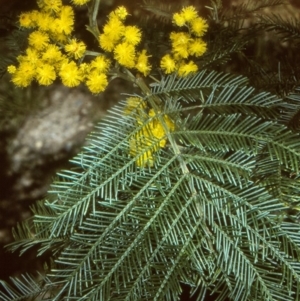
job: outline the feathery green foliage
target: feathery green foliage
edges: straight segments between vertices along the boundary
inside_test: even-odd
[[[48,300],[175,300],[181,291],[180,280],[194,287],[221,293],[219,300],[229,297],[233,300],[299,300],[300,274],[299,256],[300,252],[299,226],[296,216],[289,217],[289,209],[298,201],[299,183],[297,176],[291,178],[288,174],[299,172],[300,143],[299,136],[275,120],[277,106],[282,105],[281,100],[268,93],[255,93],[252,88],[247,86],[245,78],[213,72],[204,71],[183,80],[170,75],[152,88],[151,94],[143,98],[150,100],[158,96],[164,103],[164,108],[160,115],[167,114],[176,122],[175,132],[168,133],[169,145],[157,153],[155,164],[152,168],[135,166],[136,158],[128,157],[129,141],[137,131],[135,113],[123,115],[123,104],[117,105],[103,123],[98,125],[89,138],[89,145],[72,160],[74,168],[60,173],[59,178],[52,186],[47,199],[36,204],[33,209],[35,216],[14,231],[18,241],[9,248],[26,250],[38,245],[40,255],[50,251],[54,259],[46,276],[39,282],[34,282],[30,276],[24,276],[24,280],[15,280],[16,291],[7,286],[8,295],[1,295],[4,301],[20,299],[33,296]]]

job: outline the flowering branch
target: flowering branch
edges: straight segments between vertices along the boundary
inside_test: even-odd
[[[100,33],[98,28],[97,19],[100,4],[100,0],[93,0],[92,4],[88,5],[89,13],[89,24],[87,28],[99,42],[100,52],[88,50],[84,42],[76,39],[72,34],[74,27],[74,12],[71,6],[63,5],[62,0],[38,0],[39,11],[34,11],[22,13],[19,20],[21,27],[33,29],[28,38],[29,45],[24,55],[17,56],[18,66],[10,65],[7,70],[12,76],[12,82],[17,86],[26,88],[34,79],[41,85],[50,85],[59,77],[64,85],[68,87],[75,87],[84,83],[93,94],[98,94],[105,90],[109,82],[118,77],[138,85],[145,96],[149,96],[149,103],[151,107],[147,114],[156,114],[160,113],[161,99],[155,96],[150,97],[151,93],[142,76],[146,77],[150,75],[152,67],[149,61],[151,55],[147,54],[146,49],[139,49],[142,38],[142,31],[136,25],[130,26],[125,24],[128,13],[124,6],[120,6],[110,13],[107,22]],[[202,37],[206,31],[208,26],[205,20],[200,17],[193,6],[188,6],[173,15],[173,24],[183,30],[177,31],[172,31],[170,35],[171,47],[170,51],[163,56],[160,61],[160,68],[166,74],[175,73],[179,76],[187,76],[197,71],[198,67],[190,57],[199,57],[207,50],[207,46]],[[156,130],[158,136],[165,135],[169,136],[169,129],[175,127],[167,117],[159,117]],[[92,0],[72,0],[73,5],[86,5]],[[93,56],[93,60],[85,61],[86,56]],[[176,145],[172,143],[173,150],[177,153]],[[148,157],[152,158],[152,151],[148,151]],[[139,162],[140,167],[147,164],[149,160],[143,164]],[[138,75],[133,75],[134,70]],[[187,171],[182,166],[183,172]]]

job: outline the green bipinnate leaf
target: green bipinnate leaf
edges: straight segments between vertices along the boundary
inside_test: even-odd
[[[163,110],[155,112],[160,120],[166,115],[174,121],[175,129],[166,133],[168,144],[154,153],[154,166],[137,166],[135,161],[149,150],[143,149],[133,157],[130,153],[130,140],[146,125],[152,121],[154,117],[147,117],[142,124],[137,123],[138,112],[124,115],[124,103],[117,105],[89,137],[89,144],[72,161],[74,168],[60,173],[47,198],[34,206],[34,218],[15,229],[17,241],[10,247],[14,250],[20,248],[25,250],[39,244],[39,255],[49,251],[53,254],[53,264],[40,283],[27,276],[22,280],[15,280],[15,289],[2,282],[8,293],[0,293],[2,300],[24,300],[30,297],[45,300],[128,300],[176,300],[181,292],[180,281],[189,284],[202,298],[207,291],[219,293],[218,300],[291,300],[299,300],[300,278],[300,228],[296,213],[290,214],[290,209],[295,207],[299,197],[299,182],[300,136],[277,121],[279,108],[285,108],[283,101],[268,93],[258,93],[248,86],[246,79],[216,72],[202,71],[183,80],[170,75],[163,79],[143,100],[155,109],[155,101],[160,100],[163,104]]]

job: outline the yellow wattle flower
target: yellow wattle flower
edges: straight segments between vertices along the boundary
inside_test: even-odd
[[[178,74],[179,76],[183,76],[183,77],[195,72],[198,71],[198,66],[192,61],[188,62],[190,63],[182,63],[178,70]]]
[[[126,20],[124,19],[126,18],[128,14],[127,9],[123,6],[119,6],[114,12],[114,14],[122,20]]]
[[[144,125],[129,141],[129,153],[132,157],[136,157],[136,166],[143,167],[147,166],[152,167],[155,161],[154,154],[156,152],[161,148],[165,147],[167,142],[166,131],[171,132],[175,130],[175,125],[173,121],[166,115],[162,116],[163,120],[163,124],[160,120],[156,115],[155,111],[152,109],[149,110],[148,115],[144,110],[144,103],[141,99],[137,98],[128,98],[128,106],[137,106],[130,111],[137,109],[138,116],[137,119],[137,124],[143,124],[143,120],[146,120],[147,115],[154,118]]]
[[[91,60],[90,66],[92,69],[96,69],[97,72],[102,73],[106,73],[108,70],[110,66],[111,61],[102,55],[99,55],[101,56],[97,56],[92,62]]]
[[[33,79],[36,74],[36,67],[29,62],[27,61],[21,61],[16,71],[13,73],[12,78],[12,82],[17,86],[21,87],[25,87],[29,86]]]
[[[114,16],[109,19],[109,20],[105,25],[103,29],[104,34],[111,40],[115,42],[115,43],[119,41],[123,35],[124,33],[125,27],[123,23],[117,16]]]
[[[197,57],[201,56],[206,52],[207,48],[207,44],[201,39],[198,38],[191,41],[190,42],[188,46],[188,50],[190,54],[195,56]]]
[[[173,16],[173,23],[180,27],[184,26],[186,24],[186,20],[185,19],[181,13],[175,13]]]
[[[182,17],[183,17],[186,22],[189,22],[195,19],[196,17],[197,19],[198,14],[194,6],[186,6],[188,7],[184,7],[181,12]]]
[[[100,34],[99,37],[99,41],[100,47],[104,50],[109,52],[113,51],[114,48],[117,42],[117,40],[112,39],[110,35],[108,34]]]
[[[135,26],[126,26],[124,32],[123,37],[124,41],[128,43],[133,45],[137,45],[141,40],[141,34],[140,29]]]
[[[135,68],[142,73],[143,73],[144,76],[146,76],[150,73],[151,69],[151,65],[149,65],[148,58],[149,56],[146,55],[146,50],[142,50],[142,52],[138,55],[137,60],[137,62]]]
[[[107,76],[103,73],[100,73],[96,71],[92,71],[88,76],[88,78],[86,82],[86,84],[88,88],[92,93],[97,94],[104,91],[108,84]]]
[[[37,72],[36,77],[37,80],[40,85],[45,85],[47,86],[53,83],[53,82],[56,78],[56,74],[55,70],[53,66],[48,64],[42,64],[41,66],[37,68]]]
[[[71,39],[69,43],[70,44],[65,45],[65,49],[68,54],[72,56],[76,59],[77,59],[81,58],[84,54],[86,50],[86,46],[82,41],[78,41],[75,39]]]
[[[34,10],[34,11],[22,13],[21,14],[19,18],[19,22],[22,27],[27,28],[32,28],[37,26],[38,11]]]
[[[45,12],[50,13],[52,12],[57,13],[61,10],[62,6],[62,1],[60,0],[38,0],[37,3],[40,9]]]
[[[59,47],[53,44],[48,44],[48,45],[44,50],[42,56],[42,60],[51,64],[54,64],[60,62],[62,59],[62,53],[59,48]]]
[[[118,44],[115,48],[114,53],[114,57],[118,62],[120,64],[124,66],[124,67],[133,68],[135,65],[135,49],[133,45],[125,42]]]
[[[73,60],[70,62],[64,62],[61,66],[59,73],[60,76],[63,84],[68,87],[75,87],[79,85],[83,79],[83,77],[78,67]]]
[[[206,20],[200,17],[195,18],[197,19],[192,20],[190,24],[191,32],[198,37],[202,37],[204,35],[208,28],[208,24],[207,24]]]
[[[41,50],[47,47],[48,44],[50,39],[49,38],[48,34],[47,34],[44,32],[37,30],[39,31],[34,31],[29,35],[28,39],[29,45],[33,47],[38,50]]]
[[[171,54],[167,54],[161,59],[160,66],[163,70],[166,73],[164,74],[169,74],[175,71],[176,69],[176,65],[175,60],[169,55]]]

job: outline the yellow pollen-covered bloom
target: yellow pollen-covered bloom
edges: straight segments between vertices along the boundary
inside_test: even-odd
[[[57,13],[61,10],[62,5],[62,1],[60,0],[38,0],[37,3],[39,7],[42,11],[48,12],[52,12]]]
[[[62,54],[60,50],[57,45],[52,44],[48,44],[48,45],[43,52],[42,56],[42,60],[43,60],[49,63],[54,63],[58,62],[62,60]]]
[[[102,49],[109,52],[113,51],[114,48],[117,42],[116,40],[113,40],[109,34],[100,34],[99,39],[99,43]]]
[[[186,24],[186,20],[185,19],[181,13],[175,13],[173,16],[173,23],[180,27],[184,26]]]
[[[202,17],[198,17],[192,21],[191,22],[190,24],[191,32],[197,36],[198,37],[202,37],[207,30],[208,29],[208,25],[205,19],[201,18]]]
[[[170,38],[172,42],[172,52],[173,52],[175,57],[179,59],[182,58],[186,58],[189,56],[188,49],[188,44],[191,39],[190,35],[189,34],[184,32],[180,32],[176,33],[177,32],[171,32],[170,37]]]
[[[71,33],[73,29],[74,23],[74,12],[71,6],[63,6],[60,13],[58,18],[56,19],[55,20],[55,28],[57,32],[67,34],[67,35]],[[53,26],[52,29],[53,31]]]
[[[86,79],[86,84],[88,88],[92,93],[97,94],[104,91],[108,84],[107,76],[103,73],[99,73],[96,71],[92,71],[89,75],[87,81]]]
[[[166,115],[163,116],[164,125],[157,117],[153,109],[148,112],[149,117],[154,117],[149,123],[142,127],[140,131],[137,132],[135,136],[130,139],[129,144],[129,152],[131,156],[136,157],[136,162],[137,166],[141,167],[150,166],[150,167],[154,165],[154,153],[166,145],[167,140],[166,135],[166,129],[170,132],[174,131],[175,126],[172,120]],[[142,123],[141,119],[136,121],[139,123]]]
[[[26,49],[26,55],[21,55],[17,57],[18,61],[21,63],[26,62],[33,66],[37,66],[40,62],[40,53],[35,49],[30,47]]]
[[[172,51],[174,55],[174,58],[177,60],[184,58],[187,58],[189,56],[188,45],[189,44],[180,44],[182,45],[178,44],[180,45],[173,45]]]
[[[184,7],[181,12],[182,17],[184,18],[186,22],[189,22],[195,19],[198,15],[196,10],[194,6],[186,6],[188,7]]]
[[[114,14],[122,20],[126,20],[124,19],[126,18],[128,14],[127,9],[123,6],[119,6],[114,12]]]
[[[194,39],[196,40],[192,40],[189,44],[189,53],[197,57],[201,56],[206,52],[207,48],[207,44],[201,39]]]
[[[50,30],[52,25],[54,21],[54,18],[49,15],[48,13],[42,12],[38,12],[37,15],[37,20],[36,22],[39,29],[43,31],[47,31]]]
[[[104,26],[103,31],[106,36],[109,36],[110,40],[116,42],[121,39],[121,38],[123,35],[125,28],[125,27],[120,19],[116,16],[112,16],[109,20],[107,24]]]
[[[38,11],[34,10],[34,11],[22,13],[21,14],[19,18],[19,22],[22,27],[28,28],[32,28],[36,26],[37,24]]]
[[[29,35],[28,39],[29,45],[38,50],[41,50],[45,48],[48,44],[49,40],[49,36],[45,33],[41,31],[34,31]]]
[[[124,113],[125,115],[129,115],[131,112],[136,111],[144,111],[144,110],[147,106],[145,101],[141,100],[143,99],[139,97],[128,97],[126,100],[126,105],[124,108]]]
[[[129,68],[133,68],[135,65],[135,49],[133,45],[125,42],[122,43],[117,45],[114,51],[114,57],[118,62],[120,64],[124,66]]]
[[[24,62],[20,62],[20,63],[16,71],[16,72],[13,73],[12,78],[12,82],[17,86],[21,87],[25,87],[29,86],[34,77],[36,73],[36,69],[35,66],[28,62],[26,61],[22,61]]]
[[[138,55],[137,60],[137,62],[135,68],[142,73],[143,73],[144,76],[147,76],[149,73],[151,69],[151,65],[149,65],[148,61],[148,57],[150,57],[146,55],[146,50],[142,50],[142,52]]]
[[[8,73],[13,74],[15,73],[17,69],[16,68],[14,65],[9,65],[7,68]]]
[[[171,32],[170,37],[173,46],[183,45],[187,45],[191,38],[189,34],[184,32]]]
[[[89,0],[72,0],[72,1],[74,4],[75,5],[81,6],[86,4],[91,1]]]
[[[197,71],[198,71],[198,66],[192,61],[190,61],[190,62],[186,64],[186,63],[181,64],[181,65],[178,70],[178,75],[184,77],[188,75]]]
[[[75,39],[71,39],[69,43],[70,44],[65,45],[65,49],[68,54],[72,56],[76,59],[77,59],[81,58],[84,54],[86,50],[86,46],[82,41],[78,41]]]
[[[133,45],[137,45],[141,40],[141,34],[140,29],[139,29],[135,26],[126,26],[124,32],[124,41],[129,43]]]
[[[84,81],[87,77],[88,77],[92,69],[90,64],[86,63],[81,63],[79,66],[79,70],[81,75]]]
[[[47,86],[53,83],[53,82],[56,78],[56,73],[53,66],[48,64],[42,64],[41,66],[37,68],[37,72],[36,77],[37,80],[40,85],[45,85]]]
[[[160,65],[163,70],[166,74],[169,74],[175,71],[176,69],[176,65],[175,60],[169,55],[171,54],[166,54],[161,60]]]
[[[59,74],[62,80],[62,82],[65,86],[69,87],[73,87],[78,86],[83,79],[83,77],[78,67],[73,60],[70,62],[66,62],[62,64]]]
[[[110,66],[110,60],[108,59],[104,56],[100,55],[101,56],[97,56],[90,64],[91,68],[93,68],[100,73],[106,73],[108,70]]]

